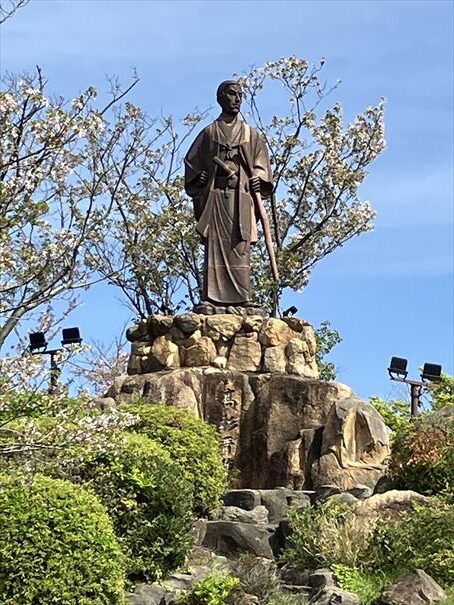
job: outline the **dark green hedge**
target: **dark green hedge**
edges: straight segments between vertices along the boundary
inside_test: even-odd
[[[177,465],[171,461],[169,453],[157,443],[143,435],[127,434],[123,444],[115,453],[111,452],[94,457],[78,465],[75,479],[91,486],[105,505],[114,523],[115,531],[127,556],[127,576],[132,581],[154,581],[184,564],[186,555],[192,544],[193,504],[192,486]]]
[[[200,513],[207,509],[215,509],[220,505],[222,496],[226,488],[227,472],[221,458],[219,437],[215,427],[196,417],[192,412],[171,406],[153,405],[149,403],[139,403],[137,404],[124,404],[119,408],[137,415],[140,421],[132,427],[133,431],[142,434],[160,443],[169,453],[172,459],[182,470],[186,479],[194,486],[194,503],[196,512]]]
[[[18,476],[10,477],[2,475],[0,479],[0,602],[5,605],[124,605],[124,559],[105,508],[93,494],[80,487],[64,481],[37,475],[32,479]]]

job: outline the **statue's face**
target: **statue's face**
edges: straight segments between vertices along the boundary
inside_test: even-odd
[[[224,112],[231,115],[235,115],[239,113],[241,107],[242,97],[242,92],[240,86],[236,84],[231,84],[226,87],[220,96],[219,102]]]

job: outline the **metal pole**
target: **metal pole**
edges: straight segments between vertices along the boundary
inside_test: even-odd
[[[416,417],[419,413],[420,399],[422,387],[417,384],[410,383],[411,389],[411,416]]]
[[[55,359],[55,355],[58,351],[51,351],[50,354],[50,380],[49,395],[53,395],[57,394],[58,389],[58,385],[59,369],[57,363]]]

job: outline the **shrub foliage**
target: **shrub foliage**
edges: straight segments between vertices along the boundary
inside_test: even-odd
[[[172,462],[169,455],[160,444],[142,435],[131,433],[126,438],[122,446],[116,451],[93,457],[78,467],[78,480],[90,484],[107,508],[114,523],[115,530],[127,556],[127,571],[130,581],[154,581],[183,564],[187,553],[192,543],[192,511],[193,499],[192,488],[177,465]]]
[[[169,453],[172,459],[182,470],[185,477],[194,487],[194,504],[197,512],[216,508],[220,503],[222,495],[226,488],[226,481],[227,473],[220,454],[220,442],[215,427],[199,419],[191,412],[171,406],[153,405],[148,403],[122,405],[122,409],[138,416],[139,420],[133,427],[134,431],[145,435],[161,444]]]
[[[222,577],[210,576],[205,579],[195,583],[191,589],[179,600],[179,605],[226,605],[231,602],[230,597],[240,585],[239,579],[231,576]]]
[[[367,558],[369,562],[369,568],[387,573],[394,573],[398,570],[405,571],[420,568],[424,570],[438,582],[445,587],[454,586],[454,505],[435,498],[434,504],[428,506],[414,505],[414,510],[402,515],[399,523],[392,523],[382,520],[378,523],[368,546]]]
[[[401,426],[394,436],[390,464],[390,475],[396,487],[400,489],[409,489],[422,493],[437,494],[444,491],[454,492],[454,406],[449,406],[435,412],[423,415]]]
[[[359,563],[363,555],[362,549],[372,533],[373,529],[373,521],[357,516],[352,508],[345,504],[329,501],[316,506],[298,509],[290,513],[290,521],[292,529],[288,547],[284,554],[284,560],[312,569],[338,564],[342,564],[354,567]]]
[[[0,601],[5,605],[35,605],[39,603],[49,605],[122,605],[124,601],[124,572],[123,557],[110,521],[104,508],[96,497],[82,488],[66,481],[56,480],[37,474],[31,483],[26,483],[24,479],[1,476],[0,481]]]

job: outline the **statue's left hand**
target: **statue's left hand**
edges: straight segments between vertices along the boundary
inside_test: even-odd
[[[250,189],[255,193],[260,193],[260,188],[261,190],[260,183],[260,178],[257,176],[253,176],[255,177],[250,178],[249,182],[250,184]]]
[[[208,173],[206,170],[202,170],[199,176],[199,183],[202,187],[206,185],[208,181]]]

